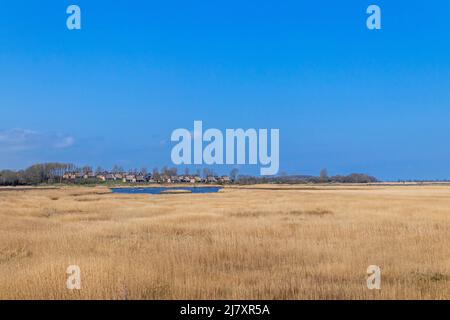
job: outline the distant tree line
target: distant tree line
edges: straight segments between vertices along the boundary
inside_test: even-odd
[[[326,175],[321,174],[320,176],[296,175],[283,175],[271,177],[263,177],[247,176],[243,175],[239,176],[237,182],[241,184],[259,184],[263,183],[288,184],[296,184],[319,183],[372,183],[380,181],[376,178],[366,174],[354,173],[345,176],[339,175],[329,177]]]
[[[14,171],[10,170],[6,170],[0,171],[0,185],[12,186],[21,185],[31,185],[45,183],[52,183],[61,182],[64,173],[70,171],[75,170],[76,167],[72,164],[62,163],[44,163],[42,164],[36,164],[31,166],[24,170]]]
[[[6,186],[29,185],[34,185],[46,183],[62,183],[64,174],[69,172],[94,173],[93,169],[89,166],[79,167],[69,163],[49,163],[35,164],[24,170],[15,171],[9,170],[0,171],[0,185]],[[322,169],[319,176],[296,175],[290,175],[282,174],[279,176],[267,176],[259,177],[243,175],[238,175],[238,169],[232,169],[230,173],[231,181],[241,184],[280,183],[288,184],[311,183],[370,183],[379,181],[375,177],[365,174],[355,173],[344,176],[338,175],[329,177],[326,169]],[[176,176],[178,172],[177,168],[172,168],[164,167],[160,170],[154,168],[151,174],[156,178],[163,175],[168,176]],[[202,172],[199,170],[192,174],[199,177],[202,173],[204,177],[215,176],[215,173],[210,168],[204,168]],[[124,172],[123,168],[117,165],[112,168],[112,173]],[[139,170],[135,169],[129,172],[139,172],[143,174],[147,174],[147,168],[142,168]],[[106,171],[99,166],[95,171],[96,175]],[[185,168],[184,174],[189,176],[189,169]]]

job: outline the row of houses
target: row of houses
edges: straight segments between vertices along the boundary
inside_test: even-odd
[[[196,175],[178,175],[174,176],[162,175],[155,175],[139,173],[116,173],[104,172],[95,174],[91,172],[86,173],[80,172],[68,172],[63,175],[63,180],[71,181],[88,180],[88,179],[93,180],[95,179],[102,182],[111,181],[115,181],[127,183],[217,183],[221,184],[230,183],[233,181],[227,176],[210,176],[203,178]]]

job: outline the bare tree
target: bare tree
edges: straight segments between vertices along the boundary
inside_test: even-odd
[[[214,176],[214,172],[210,169],[208,168],[204,168],[203,171],[203,177],[206,178],[210,176]]]
[[[238,172],[238,169],[234,168],[233,168],[230,173],[230,178],[232,181],[236,181],[237,176]]]
[[[177,174],[177,168],[175,167],[168,169],[167,172],[169,176],[176,176]]]
[[[320,181],[323,182],[327,182],[328,180],[328,172],[326,168],[325,168],[321,170],[320,173]]]
[[[112,169],[112,173],[120,173],[124,172],[124,171],[123,167],[118,165],[114,165]]]
[[[82,168],[82,172],[85,174],[87,174],[93,172],[93,170],[91,166],[85,166]]]
[[[160,175],[157,167],[156,167],[154,168],[153,169],[152,174],[152,178],[156,180],[159,180],[160,179]]]

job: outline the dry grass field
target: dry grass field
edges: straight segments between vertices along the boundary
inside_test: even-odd
[[[262,187],[225,189],[216,194],[130,195],[111,194],[105,187],[65,187],[58,189],[0,190],[0,299],[264,299],[450,299],[450,186],[345,186],[285,187],[281,191]],[[81,268],[82,290],[66,290],[66,267],[77,264]],[[381,290],[368,290],[366,284],[366,268],[372,264],[380,266],[382,271]]]

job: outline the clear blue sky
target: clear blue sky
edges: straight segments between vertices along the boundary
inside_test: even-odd
[[[0,168],[21,168],[35,162],[64,161],[109,167],[116,163],[128,168],[170,165],[170,133],[177,128],[192,128],[194,120],[202,120],[206,128],[280,128],[280,171],[292,174],[316,174],[325,166],[331,174],[365,172],[383,179],[421,179],[450,178],[450,2],[446,0],[422,1],[348,1],[236,1],[101,1],[74,0],[70,1],[0,1]],[[382,8],[382,31],[369,31],[366,27],[366,7],[374,2]],[[66,7],[71,4],[80,5],[82,12],[82,31],[69,31],[66,27]],[[259,173],[258,168],[242,167],[240,172]],[[229,171],[229,167],[215,169],[220,173]]]

